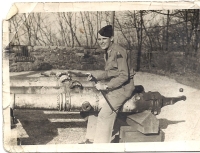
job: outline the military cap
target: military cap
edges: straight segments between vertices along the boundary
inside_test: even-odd
[[[98,33],[102,36],[106,37],[110,37],[114,34],[113,33],[112,25],[108,25],[104,27],[99,30]]]

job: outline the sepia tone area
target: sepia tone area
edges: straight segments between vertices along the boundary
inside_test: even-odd
[[[10,104],[8,108],[11,108],[9,119],[10,137],[8,144],[19,147],[23,146],[79,144],[85,140],[87,125],[87,114],[81,114],[89,107],[84,108],[84,104],[88,101],[91,105],[91,110],[99,111],[95,104],[96,100],[100,103],[106,101],[100,92],[95,89],[93,82],[86,81],[87,77],[86,73],[99,74],[103,72],[105,64],[104,57],[104,51],[99,46],[97,39],[97,34],[99,29],[107,25],[113,25],[114,29],[114,42],[125,48],[130,54],[132,64],[136,73],[134,77],[134,82],[135,86],[143,86],[146,92],[158,92],[165,97],[176,97],[180,98],[177,103],[162,105],[160,112],[156,114],[152,111],[134,112],[132,118],[134,128],[130,130],[128,121],[119,115],[114,126],[112,144],[130,143],[137,144],[144,142],[157,142],[163,144],[178,142],[193,142],[195,143],[200,141],[200,134],[199,130],[200,126],[199,118],[200,114],[200,37],[200,9],[177,9],[155,10],[151,10],[96,11],[42,12],[18,13],[9,19],[7,27],[9,38],[8,43],[4,48],[5,58],[8,64]],[[127,109],[131,109],[130,100],[122,107],[122,111],[127,105]],[[179,146],[180,150],[187,150],[186,148]],[[62,76],[66,77],[65,81],[61,81]],[[186,99],[180,97],[185,95]]]

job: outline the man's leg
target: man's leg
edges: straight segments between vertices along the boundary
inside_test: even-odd
[[[96,128],[95,136],[94,141],[94,143],[110,143],[111,141],[112,132],[114,123],[116,118],[116,112],[113,112],[109,105],[106,102],[102,107],[98,115],[97,123]],[[118,91],[113,91],[115,92],[111,92],[106,95],[110,103],[115,110],[118,110],[119,108],[127,98]]]
[[[87,139],[92,142],[94,141],[94,139],[96,129],[97,119],[97,115],[93,114],[90,114],[88,118],[87,128],[86,135],[86,141]]]

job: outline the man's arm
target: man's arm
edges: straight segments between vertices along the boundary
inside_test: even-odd
[[[97,81],[109,79],[108,74],[108,72],[106,71],[103,72],[97,75],[94,75],[94,77],[95,77]]]

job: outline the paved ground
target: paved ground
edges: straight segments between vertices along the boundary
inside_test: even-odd
[[[174,105],[163,107],[161,113],[156,117],[159,119],[161,128],[165,134],[164,142],[179,141],[192,141],[190,140],[200,141],[200,90],[195,89],[181,84],[172,79],[170,79],[164,76],[160,76],[152,74],[138,72],[135,77],[135,84],[144,86],[146,91],[159,91],[163,95],[169,97],[184,95],[187,97],[187,101],[180,101]],[[18,125],[22,124],[22,127],[15,129],[24,137],[23,142],[25,144],[64,144],[68,143],[75,144],[83,140],[86,130],[86,122],[80,118],[79,114],[74,113],[70,114],[63,112],[54,112],[38,110],[31,111],[27,110],[16,110],[15,112],[16,116],[19,120]],[[34,72],[28,74],[28,76],[26,71],[21,73],[11,73],[11,76],[16,76],[27,77],[31,76],[37,77],[41,74]],[[179,88],[183,88],[185,90],[183,92],[179,92]]]
[[[161,113],[156,117],[160,120],[160,124],[161,128],[165,133],[165,142],[170,141],[188,141],[193,140],[200,141],[200,128],[200,90],[195,89],[178,83],[174,80],[163,76],[153,75],[155,74],[142,73],[138,73],[136,76],[135,80],[136,84],[140,84],[144,85],[145,89],[148,91],[158,91],[165,96],[177,96],[184,95],[188,98],[187,99],[186,101],[181,101],[173,105],[167,106],[163,108]],[[183,92],[179,92],[180,87],[181,88],[185,89],[184,90]]]

